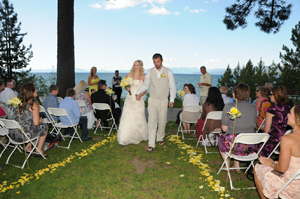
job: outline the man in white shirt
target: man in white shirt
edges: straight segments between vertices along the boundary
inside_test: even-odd
[[[230,102],[231,98],[227,96],[228,90],[229,89],[225,86],[223,86],[220,88],[220,92],[221,92],[224,103],[224,104],[228,104]]]
[[[15,87],[15,83],[16,84],[14,79],[13,78],[9,78],[5,80],[5,86],[6,86],[4,90],[1,92],[0,97],[0,102],[7,104],[7,100],[14,98],[16,95],[16,94],[12,89],[16,88]]]
[[[139,89],[136,94],[136,100],[140,100],[143,95],[143,92],[147,90],[150,83],[150,96],[148,99],[148,114],[149,112],[148,124],[149,138],[147,151],[152,152],[155,147],[155,138],[159,145],[164,146],[165,126],[166,128],[168,104],[169,104],[169,107],[173,107],[176,94],[176,88],[173,73],[171,70],[163,66],[162,63],[163,62],[162,55],[157,53],[153,55],[153,62],[155,66],[147,71],[143,85]],[[168,102],[169,91],[170,93],[170,102]]]
[[[198,85],[200,88],[200,100],[202,106],[205,102],[208,95],[208,91],[209,89],[212,85],[212,79],[211,75],[206,72],[206,68],[205,66],[201,66],[200,69],[201,73],[203,74],[200,78],[200,83],[199,81]]]

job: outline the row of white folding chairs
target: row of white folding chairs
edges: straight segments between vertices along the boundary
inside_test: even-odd
[[[3,150],[0,155],[0,158],[4,152],[8,147],[9,146],[13,145],[13,149],[9,156],[8,156],[7,160],[5,164],[9,164],[9,160],[16,150],[24,144],[31,143],[32,147],[32,149],[31,150],[26,152],[26,157],[22,165],[21,166],[12,164],[14,166],[23,169],[26,163],[26,162],[33,153],[38,154],[45,159],[47,159],[37,147],[39,137],[37,137],[30,139],[27,135],[23,130],[17,121],[13,120],[5,119],[0,119],[0,134],[3,135],[7,136],[8,140],[8,142],[5,146]],[[9,135],[9,129],[17,129],[22,133],[24,137],[24,141],[16,141],[12,139],[11,138]],[[37,152],[34,151],[36,150]]]
[[[42,104],[44,104],[44,102],[46,98],[46,96],[39,96],[39,99]],[[57,95],[58,103],[60,103],[63,99],[63,98],[58,96]]]

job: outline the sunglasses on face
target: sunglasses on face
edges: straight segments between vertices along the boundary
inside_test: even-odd
[[[271,93],[268,95],[271,96],[275,94]]]
[[[256,92],[259,92],[259,90],[256,90]]]

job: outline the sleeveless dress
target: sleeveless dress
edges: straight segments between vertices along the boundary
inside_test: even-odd
[[[33,117],[32,113],[28,110],[30,106],[28,103],[26,111],[25,109],[21,115],[20,116],[21,122],[20,124],[19,115],[17,110],[18,109],[13,107],[11,108],[7,107],[5,108],[7,115],[9,119],[17,121],[22,127],[24,131],[24,132],[30,139],[43,136],[47,133],[48,129],[48,125],[44,123],[40,123],[37,127],[33,123]],[[9,129],[9,136],[14,140],[20,142],[22,142],[23,138],[22,137],[22,133],[17,129]],[[28,140],[25,136],[24,139],[26,141]]]
[[[94,115],[93,108],[92,106],[86,98],[84,94],[87,91],[83,91],[79,93],[75,96],[75,100],[83,100],[85,103],[86,107],[82,107],[81,105],[80,110],[81,116],[86,116],[88,119],[87,127],[88,129],[92,129],[93,125],[96,120],[96,119]]]
[[[95,89],[93,90],[98,91],[98,85],[96,84],[97,85],[93,85],[89,87],[89,93],[91,96],[92,92],[92,91],[90,90]],[[91,79],[91,83],[97,83],[97,78],[95,79]]]
[[[138,144],[142,141],[144,141],[148,140],[148,130],[145,115],[145,109],[144,100],[143,96],[138,102],[136,99],[135,95],[138,90],[143,83],[143,81],[139,80],[134,80],[134,85],[130,88],[132,95],[127,94],[123,109],[121,118],[117,137],[119,144],[123,145],[134,144]]]
[[[292,156],[291,157],[288,170],[284,173],[284,176],[280,178],[271,172],[273,168],[265,166],[261,164],[256,164],[255,169],[258,178],[262,184],[263,190],[263,194],[268,198],[278,198],[278,192],[282,187],[293,175],[299,168],[300,170],[300,157],[296,157]],[[294,180],[279,194],[285,198],[300,198],[300,180]]]

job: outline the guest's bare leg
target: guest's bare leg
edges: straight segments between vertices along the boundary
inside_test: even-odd
[[[190,130],[190,125],[191,124],[187,123],[186,122],[187,130]]]
[[[255,167],[253,170],[254,175],[254,179],[256,186],[257,190],[259,194],[262,199],[266,199],[266,198],[263,193],[263,190],[262,185],[256,174]]]
[[[239,168],[240,167],[239,162],[240,161],[234,160],[234,168]],[[235,170],[238,172],[240,172],[240,169]]]
[[[37,148],[42,154],[43,152],[42,147],[43,147],[45,140],[47,136],[48,132],[44,135],[45,136],[39,137],[38,142]]]
[[[32,149],[32,144],[30,143],[28,143],[25,148],[25,151],[31,151]]]
[[[182,123],[182,124],[184,128],[184,130],[188,130],[187,127],[187,123],[183,122]]]

